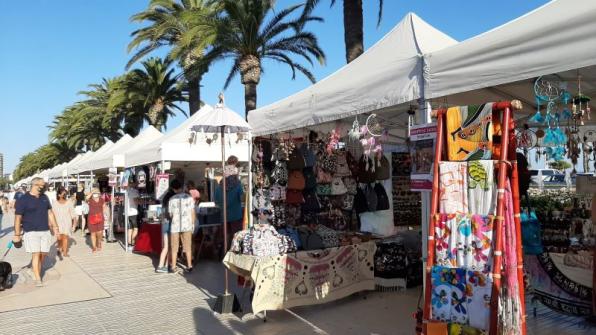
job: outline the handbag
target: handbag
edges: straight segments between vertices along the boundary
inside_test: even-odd
[[[90,214],[88,218],[89,220],[89,224],[103,224],[103,214],[101,213],[95,213],[91,215]]]
[[[310,147],[310,146],[304,143],[303,143],[301,147],[301,151],[303,155],[305,163],[305,167],[309,167],[311,168],[315,166],[316,162],[316,156],[314,152]]]
[[[258,171],[258,172],[253,173],[253,180],[256,188],[266,188],[270,187],[270,181],[268,176],[262,171]]]
[[[357,214],[363,213],[369,211],[368,205],[364,191],[362,188],[358,187],[356,195],[355,195],[353,208]]]
[[[304,250],[316,250],[323,249],[324,247],[323,241],[321,237],[308,227],[302,226],[297,229],[298,234],[301,242],[301,244]]]
[[[317,225],[314,231],[320,236],[323,242],[323,246],[326,248],[336,247],[339,246],[339,234],[335,231],[323,225],[318,224],[320,225]]]
[[[350,211],[353,209],[355,198],[355,196],[351,194],[347,194],[342,198],[343,204],[341,208],[344,210],[349,211]]]
[[[300,149],[296,148],[292,152],[289,157],[288,164],[288,166],[287,164],[289,170],[301,170],[305,168],[305,160],[303,155]]]
[[[82,211],[84,215],[87,215],[89,212],[89,207],[88,203],[84,202],[83,201],[81,205],[82,207]],[[130,209],[129,208],[129,213],[130,213]],[[132,214],[128,214],[130,215]]]
[[[521,214],[522,236],[523,250],[524,254],[533,255],[538,255],[544,252],[543,247],[541,233],[541,226],[539,221],[534,211],[530,211],[529,215],[525,212]]]
[[[331,183],[333,179],[330,173],[326,171],[320,167],[317,167],[317,183],[320,184],[327,184]]]
[[[335,177],[331,185],[331,195],[342,195],[347,193],[347,189],[342,180],[340,177]]]
[[[372,158],[362,155],[359,161],[359,172],[357,176],[358,182],[368,184],[374,183],[376,180],[376,176],[374,162]]]
[[[269,194],[270,192],[270,195],[271,201],[285,201],[286,199],[286,187],[282,186],[278,184],[274,184],[270,189]]]
[[[384,186],[380,183],[376,183],[375,187],[374,185],[374,189],[376,196],[377,202],[376,209],[377,211],[390,209],[389,199]]]
[[[291,190],[296,190],[301,191],[305,189],[305,178],[301,170],[300,171],[296,170],[295,170],[290,172],[288,180],[287,188]]]
[[[253,192],[255,192],[253,196],[253,208],[256,209],[269,209],[269,211],[272,207],[271,202],[271,197],[270,190],[266,189],[257,189]]]
[[[386,180],[390,178],[391,177],[390,170],[389,161],[383,154],[379,160],[377,160],[377,163],[375,171],[376,180]]]
[[[358,184],[354,178],[350,177],[347,177],[343,178],[344,185],[346,186],[346,187],[348,195],[349,194],[354,195],[357,193],[358,185]]]
[[[311,190],[316,189],[317,185],[317,180],[316,176],[312,167],[306,167],[303,171],[303,172],[305,179],[305,190]]]
[[[331,184],[321,184],[317,185],[316,193],[319,195],[321,195],[326,196],[331,195]]]
[[[372,212],[377,211],[378,201],[376,192],[373,186],[367,185],[364,190],[364,193],[368,209],[368,211]]]
[[[304,203],[304,199],[302,191],[288,189],[286,193],[286,203],[289,204],[293,204],[295,205]]]
[[[303,211],[306,212],[319,212],[321,209],[321,205],[316,193],[314,192],[309,192],[305,194],[304,193],[304,198]]]
[[[335,173],[337,168],[337,156],[333,154],[329,155],[323,152],[322,151],[319,155],[319,166],[325,171],[329,173]]]
[[[327,223],[327,227],[337,231],[342,231],[347,229],[347,223],[343,214],[341,210],[337,209],[333,209],[335,210],[331,210],[328,214]]]
[[[274,182],[278,184],[283,186],[287,185],[288,179],[288,170],[287,163],[284,161],[276,161],[275,166],[272,172],[271,176]]]
[[[285,205],[283,204],[278,203],[273,205],[273,209],[271,219],[272,224],[276,227],[281,227],[286,225],[286,212]]]
[[[337,154],[337,169],[335,172],[334,176],[337,177],[347,177],[352,175],[347,162],[346,153],[342,152]]]
[[[282,228],[278,228],[277,231],[282,235],[286,236],[292,240],[297,249],[301,249],[302,245],[300,237],[297,230],[295,228],[289,227],[284,227]]]

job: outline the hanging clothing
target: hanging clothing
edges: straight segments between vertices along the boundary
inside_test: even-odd
[[[494,173],[494,161],[490,160],[482,160],[478,161],[472,161],[468,162],[467,170],[468,200],[468,212],[473,214],[486,215],[494,215],[496,206],[496,191]]]
[[[439,168],[440,178],[440,213],[459,214],[464,214],[468,213],[467,162],[440,162]]]
[[[486,159],[491,159],[492,155],[492,139],[493,135],[492,114],[492,103],[485,103],[487,104],[456,107],[452,107],[447,110],[446,119],[447,137],[448,159],[451,161],[464,161]]]

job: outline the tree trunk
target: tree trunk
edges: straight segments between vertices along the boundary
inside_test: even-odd
[[[189,102],[188,100],[189,108],[189,115],[193,115],[200,109],[201,105],[200,88],[200,84],[202,77],[200,74],[197,78],[188,79],[188,86]]]
[[[245,119],[248,120],[248,116],[249,112],[255,109],[256,109],[257,101],[257,84],[252,83],[248,83],[244,85],[245,89]]]
[[[248,119],[248,113],[252,110],[256,109],[257,97],[257,86],[260,81],[261,67],[260,60],[257,56],[251,55],[246,55],[240,60],[239,65],[241,77],[241,82],[245,88],[245,118]]]
[[[343,0],[344,20],[344,35],[346,51],[346,60],[348,64],[362,54],[364,49],[363,44],[363,13],[362,0]]]
[[[164,120],[163,111],[165,106],[163,102],[163,99],[160,97],[149,109],[148,115],[149,123],[156,128],[156,129],[161,131],[164,124]]]

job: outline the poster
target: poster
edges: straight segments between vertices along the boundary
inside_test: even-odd
[[[155,189],[155,198],[158,200],[162,199],[162,198],[168,190],[169,186],[169,174],[157,174],[156,176]]]
[[[391,157],[392,161],[392,191],[394,226],[415,226],[420,225],[421,219],[421,196],[419,192],[413,192],[410,190],[411,184],[411,172],[412,160],[409,152],[393,152]]]
[[[117,168],[109,168],[108,181],[108,185],[112,187],[116,186],[117,184],[118,179]]]
[[[435,122],[430,124],[412,126],[410,130],[411,152],[412,161],[411,172],[411,191],[432,191],[432,172],[435,152],[436,130],[436,126]]]

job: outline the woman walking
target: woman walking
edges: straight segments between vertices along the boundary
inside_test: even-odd
[[[77,221],[73,227],[73,232],[75,231],[78,224],[79,218],[81,221],[81,236],[83,237],[85,236],[85,232],[86,220],[85,215],[88,214],[88,207],[85,201],[84,184],[82,183],[78,185],[77,192],[75,193],[76,199],[76,203],[75,212],[77,216]]]
[[[62,254],[65,257],[69,257],[68,251],[69,245],[69,238],[74,224],[77,217],[75,213],[73,202],[68,199],[67,190],[63,187],[59,187],[56,196],[57,200],[53,202],[52,207],[58,227],[59,234],[57,235],[58,247],[58,252]]]
[[[94,253],[102,250],[102,245],[104,225],[104,211],[107,211],[107,205],[101,197],[100,189],[94,188],[88,200],[89,209],[88,222],[88,228],[90,233],[92,245],[92,252]]]

